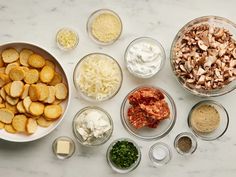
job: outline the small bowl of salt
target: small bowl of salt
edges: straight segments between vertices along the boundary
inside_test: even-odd
[[[166,164],[171,160],[172,156],[171,150],[170,149],[168,145],[162,142],[158,142],[151,146],[150,150],[149,151],[149,157],[152,162],[154,165],[155,166],[162,166]]]

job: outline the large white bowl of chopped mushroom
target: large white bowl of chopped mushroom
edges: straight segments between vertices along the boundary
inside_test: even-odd
[[[170,56],[170,60],[173,71],[179,83],[187,90],[196,95],[205,97],[218,96],[228,93],[236,88],[236,24],[224,18],[215,16],[205,16],[192,20],[179,30],[172,44]]]

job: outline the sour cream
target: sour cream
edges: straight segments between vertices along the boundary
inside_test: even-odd
[[[165,53],[160,43],[155,40],[151,38],[142,37],[144,38],[139,38],[133,41],[128,47],[125,54],[126,65],[129,71],[134,75],[141,78],[149,78],[155,75],[161,68],[164,62],[165,58]]]

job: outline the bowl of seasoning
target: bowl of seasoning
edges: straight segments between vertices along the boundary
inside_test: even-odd
[[[193,107],[190,111],[188,117],[188,125],[196,136],[204,140],[209,141],[215,140],[224,135],[228,128],[229,122],[229,117],[228,113],[224,107],[219,103],[215,101],[211,100],[203,100],[205,101],[201,101],[195,105]]]
[[[171,150],[169,146],[166,144],[162,142],[158,142],[151,146],[150,150],[149,151],[149,157],[152,162],[155,166],[162,166],[166,164],[171,160],[172,156]]]
[[[112,142],[108,148],[106,155],[108,163],[113,170],[119,173],[127,173],[132,171],[137,168],[141,160],[141,153],[140,149],[136,143],[132,140],[127,138],[121,138]]]
[[[174,146],[177,152],[182,155],[190,155],[194,153],[196,151],[197,147],[197,140],[195,136],[191,133],[187,132],[183,132],[179,134],[178,134],[175,139],[174,142]]]
[[[176,107],[173,99],[167,92],[160,88],[152,86],[141,86],[136,88],[127,94],[122,103],[120,112],[121,116],[121,120],[124,127],[129,133],[141,139],[148,140],[154,140],[159,139],[167,135],[173,128],[176,121]]]
[[[120,89],[122,82],[123,78],[122,71],[120,66],[116,60],[110,56],[102,53],[92,53],[83,57],[77,64],[74,70],[73,77],[75,87],[79,94],[85,99],[89,101],[95,102],[104,101],[110,99],[116,95]]]
[[[108,45],[113,43],[118,40],[122,32],[122,22],[118,14],[111,10],[107,9],[99,9],[91,14],[87,22],[87,31],[91,39],[97,43],[103,45]]]
[[[75,115],[72,125],[74,134],[79,143],[85,146],[98,146],[103,144],[107,142],[110,138],[112,134],[113,130],[113,122],[111,116],[103,109],[99,107],[95,106],[90,106],[82,109]]]
[[[132,41],[128,46],[125,52],[125,56],[124,56],[127,69],[133,75],[139,78],[150,78],[157,74],[161,69],[164,65],[166,56],[165,53],[164,49],[160,43],[156,40],[152,38],[148,37],[141,37]]]
[[[67,28],[63,28],[59,30],[56,35],[56,42],[59,48],[63,50],[71,50],[75,48],[78,44],[79,43],[79,39],[78,35],[73,29]]]
[[[235,43],[236,35],[236,24],[225,18],[214,16],[205,16],[194,19],[181,28],[173,41],[170,56],[170,60],[173,72],[181,86],[192,94],[203,97],[213,97],[227,94],[236,88],[236,41]]]

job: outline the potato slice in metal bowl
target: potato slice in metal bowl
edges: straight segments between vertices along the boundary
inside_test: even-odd
[[[15,133],[13,134],[9,133],[3,129],[0,129],[0,138],[8,141],[17,142],[27,142],[36,140],[43,137],[47,135],[55,129],[62,121],[67,111],[71,95],[70,94],[70,86],[66,75],[61,65],[57,60],[57,59],[50,54],[50,53],[43,49],[39,47],[32,44],[24,43],[19,43],[10,43],[2,45],[0,45],[0,55],[5,49],[9,49],[11,48],[15,49],[20,53],[23,49],[27,49],[32,51],[36,54],[40,55],[48,61],[52,62],[55,66],[55,70],[54,71],[59,74],[62,78],[62,82],[66,85],[67,85],[68,91],[68,97],[61,103],[60,104],[63,110],[63,112],[61,116],[57,120],[53,121],[51,125],[48,127],[44,127],[38,126],[38,127],[35,133],[31,134]]]

